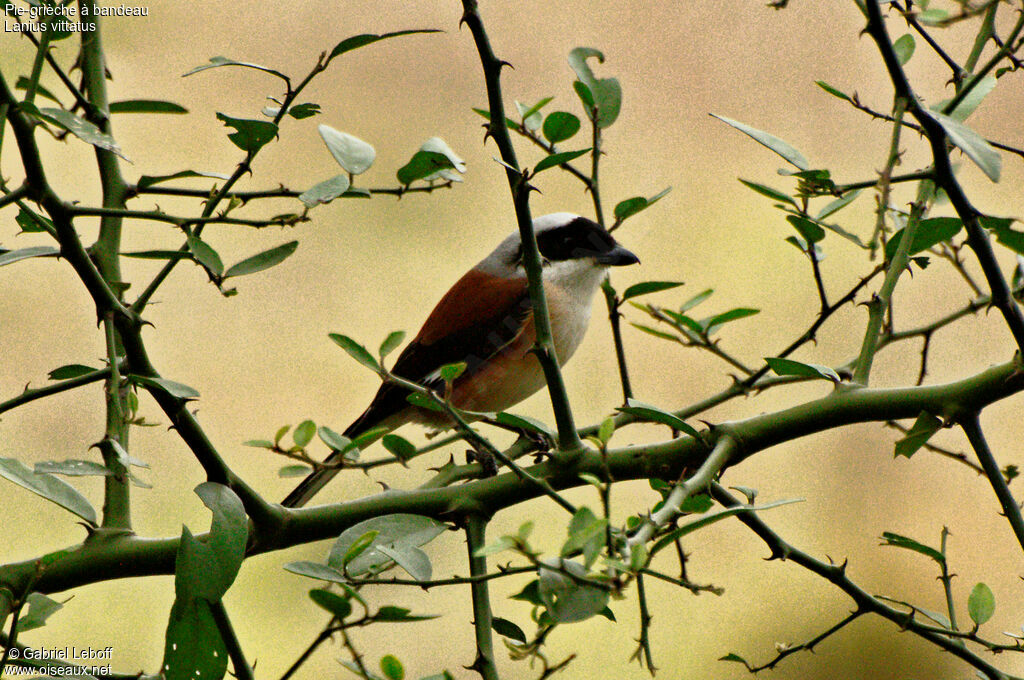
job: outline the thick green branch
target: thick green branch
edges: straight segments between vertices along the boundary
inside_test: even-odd
[[[742,444],[731,465],[782,442],[850,424],[916,417],[922,410],[941,416],[952,416],[979,409],[1024,390],[1024,375],[1018,362],[1012,361],[959,381],[946,384],[896,388],[868,388],[834,393],[788,409],[722,424]],[[404,491],[396,490],[339,504],[278,511],[284,521],[268,525],[248,553],[257,554],[334,537],[360,521],[387,514],[412,513],[446,520],[469,513],[493,513],[542,495],[544,491],[509,472],[453,487]],[[17,593],[38,574],[35,589],[46,594],[92,583],[126,577],[173,573],[178,538],[152,539],[128,537],[101,545],[88,544],[48,556],[46,570],[39,574],[36,559],[0,566],[0,587]],[[526,469],[534,477],[547,479],[555,490],[587,484],[578,475],[585,472],[600,478],[610,475],[615,482],[654,477],[678,478],[684,470],[699,467],[708,456],[704,444],[687,436],[655,444],[630,446],[609,451],[606,462],[598,451],[585,451],[571,465],[551,460]],[[190,434],[186,441],[195,436],[186,421],[182,427]]]
[[[499,680],[494,658],[493,639],[491,627],[493,618],[490,603],[488,581],[483,578],[487,573],[486,557],[477,556],[476,552],[485,546],[486,540],[485,535],[487,520],[479,515],[473,514],[468,517],[466,530],[468,555],[471,576],[475,579],[470,583],[474,618],[473,622],[477,651],[476,658],[470,668],[478,673],[485,680]]]

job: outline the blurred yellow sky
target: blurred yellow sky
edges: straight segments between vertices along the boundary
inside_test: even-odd
[[[293,229],[215,226],[203,234],[229,264],[290,239],[301,242],[295,255],[277,268],[237,280],[238,296],[224,299],[196,266],[179,265],[153,301],[144,336],[160,373],[199,390],[198,419],[234,470],[274,501],[295,483],[276,476],[284,461],[240,444],[309,418],[340,431],[364,408],[377,381],[336,348],[326,334],[340,331],[374,347],[393,329],[415,332],[438,296],[516,226],[506,181],[473,107],[487,106],[478,58],[457,1],[154,2],[145,17],[115,18],[103,24],[112,99],[167,99],[189,108],[188,116],[119,115],[113,132],[128,159],[127,179],[191,170],[230,173],[241,158],[215,113],[254,119],[281,83],[257,71],[224,67],[181,78],[214,55],[255,62],[302,79],[322,52],[351,34],[427,27],[445,31],[377,43],[337,59],[301,99],[321,104],[322,116],[283,123],[279,139],[262,151],[242,188],[306,188],[339,172],[315,129],[321,122],[374,144],[377,160],[356,186],[395,187],[395,172],[428,137],[441,136],[468,164],[463,184],[432,194],[332,202]],[[760,2],[480,1],[495,52],[514,66],[502,75],[507,109],[553,95],[547,109],[581,113],[566,56],[577,45],[599,48],[607,60],[591,64],[599,77],[618,77],[624,93],[620,119],[605,133],[601,185],[606,213],[621,199],[673,189],[660,203],[628,221],[616,235],[644,264],[612,274],[617,288],[644,280],[681,280],[686,286],[651,299],[670,307],[709,287],[715,290],[702,315],[745,305],[762,311],[721,331],[723,346],[752,363],[781,350],[813,320],[819,303],[805,258],[782,240],[793,232],[769,201],[739,184],[737,176],[789,190],[780,158],[707,114],[718,113],[781,136],[840,183],[872,179],[885,162],[890,130],[816,87],[820,79],[888,111],[893,93],[854,2],[794,2],[777,12]],[[866,424],[808,438],[761,453],[726,474],[726,483],[757,488],[763,500],[807,499],[763,515],[784,537],[818,558],[850,559],[850,576],[866,589],[942,611],[943,595],[928,559],[877,545],[882,531],[895,531],[935,545],[943,524],[949,526],[955,596],[963,609],[974,582],[990,583],[998,599],[989,637],[1022,625],[1021,555],[984,479],[935,455],[893,460],[894,431]],[[765,546],[739,524],[726,521],[687,541],[690,579],[724,587],[721,598],[650,583],[654,658],[667,678],[744,678],[742,666],[715,661],[730,650],[758,663],[772,658],[777,642],[803,642],[843,618],[853,605],[841,593],[792,564],[763,561]],[[104,350],[89,298],[65,261],[27,260],[0,270],[0,401],[46,381],[46,371],[67,363],[97,364]],[[24,635],[28,645],[113,647],[116,671],[156,671],[174,588],[171,576],[85,587],[41,630]],[[325,621],[304,593],[316,583],[283,572],[284,562],[324,558],[328,542],[249,560],[225,601],[260,677],[280,677]],[[786,660],[772,673],[775,680],[966,676],[970,669],[889,624],[866,617],[815,650]],[[132,454],[153,466],[143,475],[155,488],[133,492],[138,534],[164,537],[207,528],[208,514],[191,490],[204,475],[152,401],[143,396],[142,414],[162,427],[133,430]],[[370,660],[397,653],[415,678],[447,668],[459,678],[475,677],[467,591],[385,591],[395,602],[445,619],[355,637]],[[0,424],[0,456],[33,462],[86,457],[103,430],[102,393],[95,385],[5,413]],[[729,385],[729,367],[716,359],[624,329],[638,399],[679,409]],[[613,605],[618,624],[601,619],[561,628],[551,638],[551,661],[579,652],[564,678],[649,678],[630,658],[639,620],[633,594]],[[81,540],[82,530],[61,510],[2,481],[6,515],[0,530],[0,562],[27,559]],[[598,299],[591,331],[565,373],[579,423],[595,423],[620,404],[610,334]],[[996,313],[938,334],[932,347],[929,381],[951,380],[1011,358],[1012,344]],[[899,322],[908,326],[953,310],[970,298],[960,280],[936,265],[900,283]],[[38,135],[55,188],[65,199],[99,204],[92,149],[74,139],[62,144]],[[1024,162],[1003,153],[1003,178],[996,186],[963,158],[959,174],[980,211],[1020,217]],[[1021,77],[1005,76],[969,123],[987,137],[1021,147]],[[867,313],[861,307],[844,309],[796,359],[840,365],[858,349]],[[567,210],[590,215],[591,199],[568,174],[550,170],[537,177],[532,214]],[[826,394],[825,382],[735,401],[703,416],[712,422],[746,417]],[[841,295],[870,267],[859,250],[830,235],[822,272],[832,295]],[[1020,398],[987,410],[983,421],[1000,464],[1024,464],[1020,440],[999,426],[1020,423]],[[490,536],[513,530],[528,516],[548,528],[537,541],[556,551],[564,537],[564,519],[539,500],[495,517]],[[927,102],[951,96],[942,64],[920,41],[907,73]],[[446,452],[412,469],[335,482],[323,499],[353,498],[380,490],[377,481],[411,485]],[[917,375],[917,345],[881,353],[872,377],[877,385],[911,384]],[[179,247],[181,236],[167,224],[132,222],[125,226],[125,250]],[[30,69],[33,52],[25,38],[0,35],[0,68],[9,83]],[[467,572],[460,535],[447,533],[428,547],[437,574]],[[526,583],[507,580],[493,586],[495,612],[531,631],[526,604],[503,599]],[[616,518],[646,510],[654,501],[645,484],[630,484],[614,492]],[[839,220],[847,229],[866,236],[874,223],[873,198],[868,191]],[[0,210],[0,248],[47,244],[43,234],[17,235],[13,209]],[[299,677],[346,674],[336,663],[344,649],[328,644]],[[190,215],[200,209],[195,201],[149,196],[130,206]],[[160,266],[150,260],[125,260],[125,275],[137,295]],[[939,34],[957,58],[966,56],[972,38],[966,25]],[[250,204],[239,214],[254,218],[298,209],[294,200]],[[903,169],[927,165],[927,145],[907,133]],[[3,176],[16,186],[24,176],[10,138],[0,159]],[[549,398],[542,392],[515,410],[551,422]],[[502,678],[536,677],[538,671],[510,661],[499,645]],[[95,477],[71,480],[98,508],[103,486]],[[520,140],[520,162],[534,166],[542,154]],[[75,46],[69,40],[58,45],[57,60],[69,65]],[[1024,661],[998,657],[1000,667],[1022,675]],[[954,449],[968,450],[955,431],[938,437]],[[76,223],[86,243],[95,237],[95,221]],[[571,499],[598,507],[593,491],[577,490]],[[639,429],[623,433],[622,444],[650,434]],[[901,21],[889,19],[894,38],[906,31]],[[214,180],[187,180],[189,187],[209,188]],[[42,82],[57,92],[60,83],[48,72]],[[589,147],[582,134],[563,148]]]

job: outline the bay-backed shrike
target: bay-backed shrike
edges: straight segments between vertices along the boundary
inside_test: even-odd
[[[452,384],[451,403],[462,411],[501,412],[530,396],[547,384],[540,363],[531,352],[535,342],[535,329],[526,275],[522,262],[522,244],[518,230],[454,284],[432,311],[418,334],[399,356],[392,369],[393,374],[433,389],[444,386],[438,370],[444,365],[465,362],[467,367]],[[542,274],[556,356],[563,366],[578,348],[589,322],[593,298],[609,267],[639,263],[638,258],[595,222],[571,213],[554,213],[534,219],[533,226],[543,264]],[[407,403],[408,390],[387,381],[381,386],[367,409],[345,430],[345,437],[354,438],[374,427],[396,428],[411,421],[434,427],[451,426],[445,414],[422,409]],[[310,474],[281,504],[291,507],[301,507],[340,471],[339,467],[325,467]],[[324,464],[340,463],[342,453],[333,452]]]

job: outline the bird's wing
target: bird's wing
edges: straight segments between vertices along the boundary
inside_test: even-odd
[[[446,364],[466,362],[467,368],[459,380],[469,376],[521,334],[529,330],[532,307],[525,279],[504,279],[484,274],[474,269],[462,277],[437,304],[418,334],[399,356],[391,372],[418,383],[433,387],[440,384],[439,369]],[[345,430],[345,435],[352,439],[408,407],[406,390],[393,384],[384,383],[365,412]],[[326,467],[313,472],[294,489],[281,503],[287,507],[299,507],[305,504],[340,471],[340,467]],[[324,462],[328,464],[340,463],[343,456],[336,450]]]
[[[460,380],[470,376],[522,332],[533,310],[525,278],[504,279],[482,273],[475,269],[465,274],[436,305],[418,334],[399,356],[391,370],[396,375],[429,387],[440,386],[439,368],[447,364],[464,362],[468,365]],[[407,390],[393,384],[384,383],[368,408],[346,431],[346,436],[355,436],[407,407]]]

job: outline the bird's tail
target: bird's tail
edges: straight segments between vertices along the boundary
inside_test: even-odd
[[[333,451],[322,463],[327,466],[313,472],[291,491],[280,504],[286,507],[302,507],[318,493],[342,468],[339,464],[342,460],[344,455],[339,451]],[[345,430],[344,436],[352,440],[370,429],[366,424],[366,412]]]

